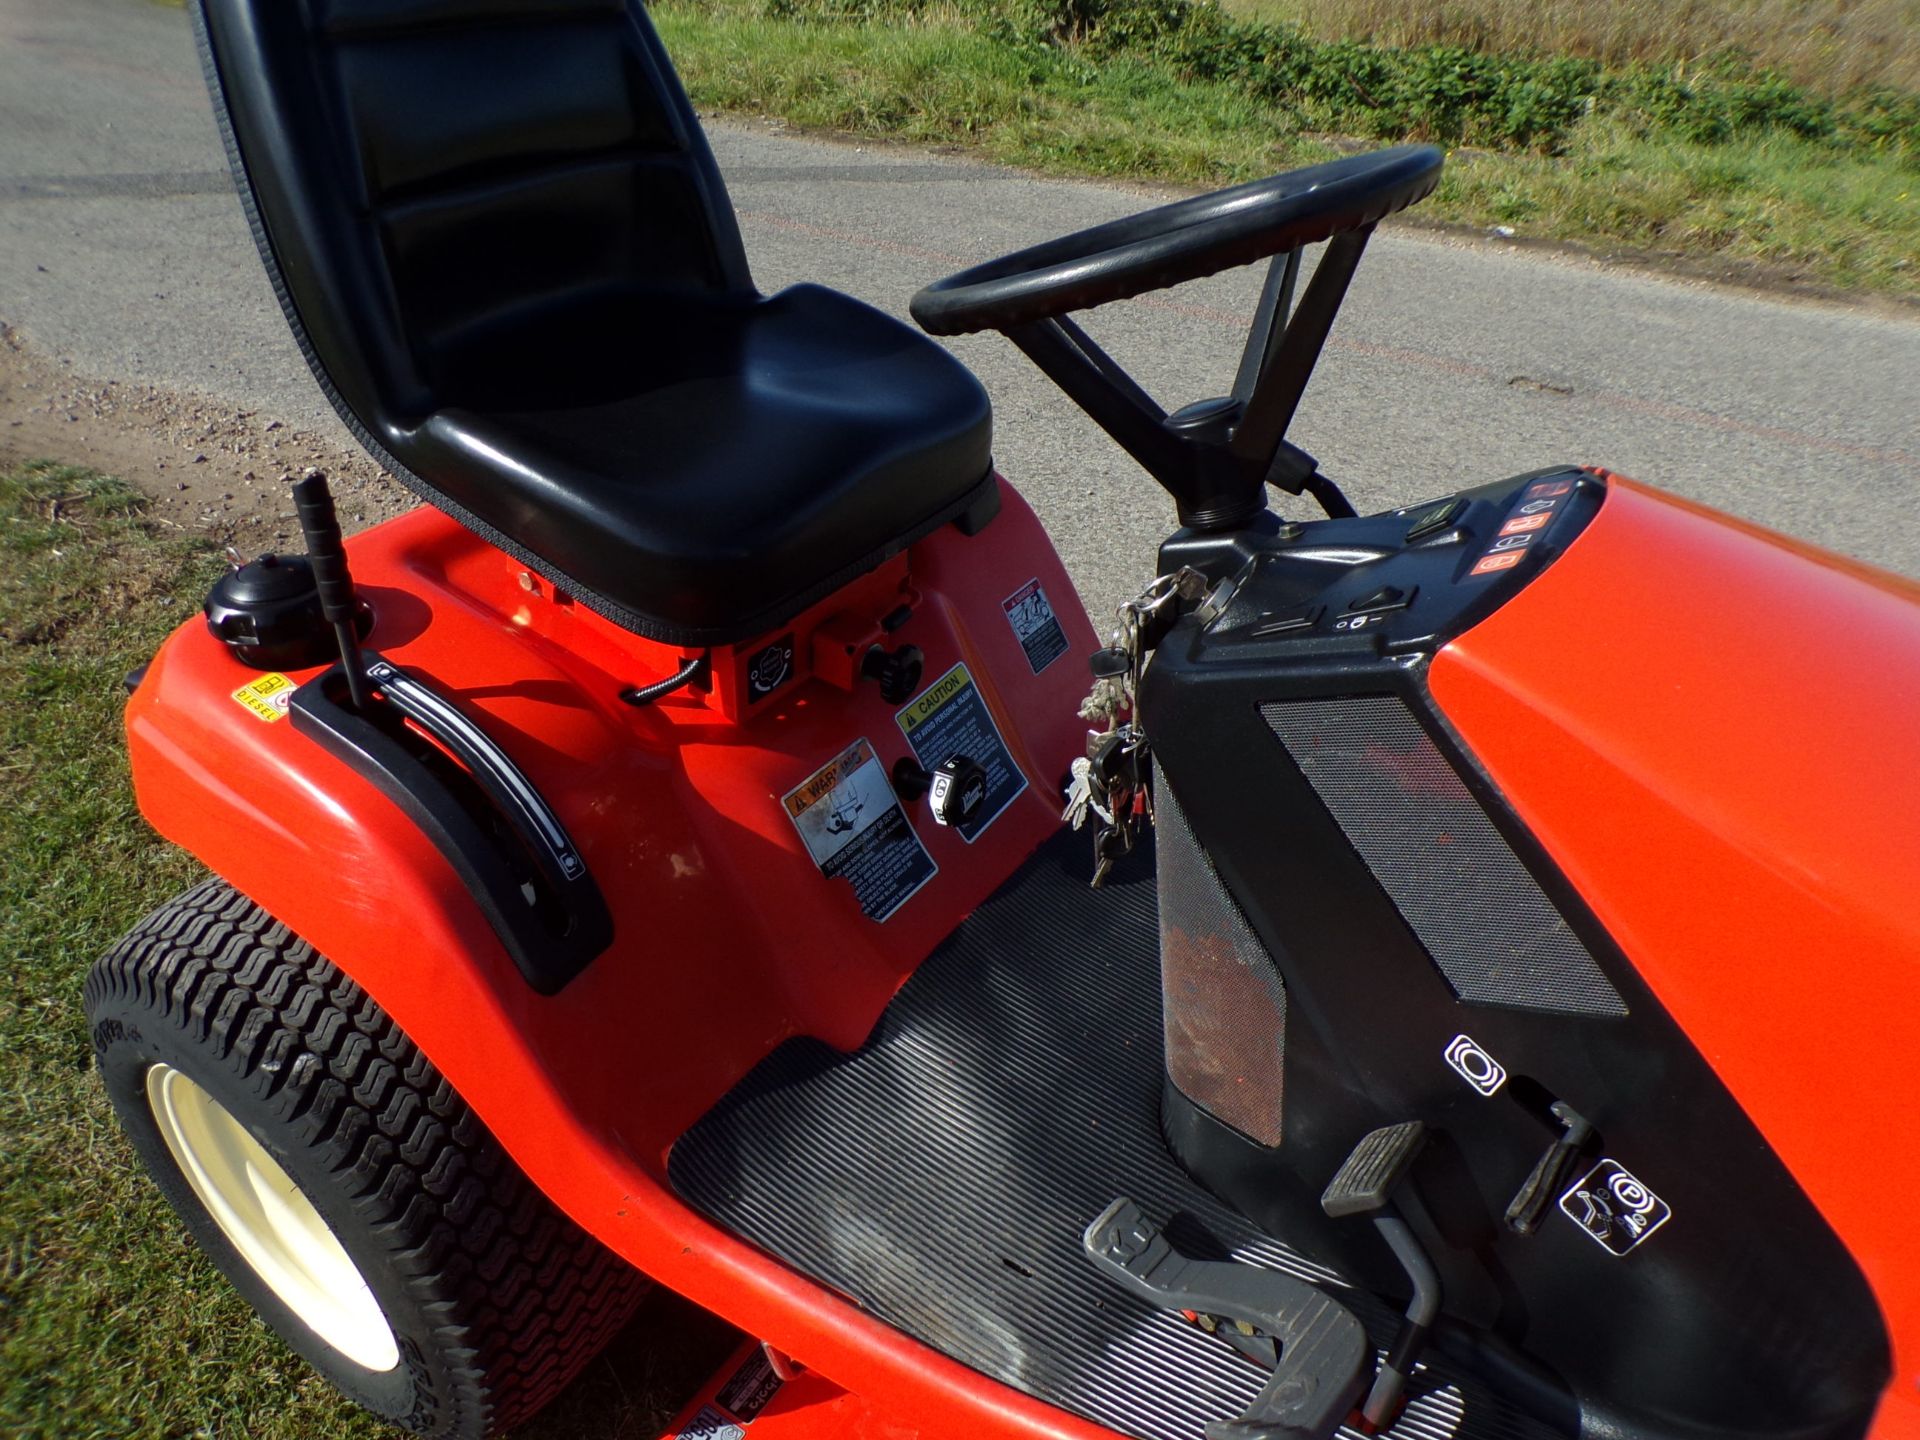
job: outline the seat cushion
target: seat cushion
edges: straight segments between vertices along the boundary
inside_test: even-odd
[[[940,346],[870,306],[818,286],[802,285],[768,298],[675,301],[666,322],[654,306],[645,332],[655,353],[609,354],[604,314],[593,357],[569,356],[567,383],[541,385],[534,400],[463,386],[470,403],[436,410],[423,423],[383,436],[396,458],[481,532],[630,629],[676,644],[715,644],[744,639],[772,627],[967,508],[990,479],[991,419],[986,394],[972,375]]]

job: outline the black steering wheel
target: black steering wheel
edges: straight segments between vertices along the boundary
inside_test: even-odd
[[[912,317],[932,335],[954,335],[1010,328],[1167,287],[1359,230],[1426,197],[1437,185],[1444,156],[1435,146],[1410,145],[1344,158],[1166,205],[1035,246],[959,272],[922,289],[910,303]]]

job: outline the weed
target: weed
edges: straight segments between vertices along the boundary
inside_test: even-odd
[[[1421,214],[1477,224],[1523,224],[1530,236],[1715,256],[1733,266],[1780,266],[1828,284],[1920,296],[1920,95],[1880,91],[1837,100],[1735,64],[1610,67],[1590,58],[1487,55],[1459,46],[1392,47],[1359,40],[1323,41],[1292,25],[1248,22],[1197,0],[771,0],[656,0],[654,16],[697,100],[712,106],[780,115],[803,126],[974,148],[990,159],[1048,171],[1219,185],[1338,154],[1340,137],[1435,140],[1457,150],[1440,190]]]

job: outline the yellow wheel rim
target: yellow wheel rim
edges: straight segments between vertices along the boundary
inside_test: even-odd
[[[160,1133],[199,1200],[240,1255],[280,1300],[327,1344],[367,1370],[388,1371],[398,1364],[399,1352],[393,1331],[361,1273],[323,1218],[271,1156],[222,1105],[178,1069],[156,1062],[146,1073],[146,1091]]]

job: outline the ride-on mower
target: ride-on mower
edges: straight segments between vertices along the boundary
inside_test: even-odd
[[[634,0],[198,0],[195,25],[242,199],[289,322],[326,393],[369,452],[429,503],[343,544],[322,476],[294,486],[308,553],[239,562],[131,685],[127,731],[143,811],[216,874],[142,922],[91,972],[86,999],[103,1078],[134,1145],[203,1248],[288,1343],[368,1409],[431,1437],[493,1435],[535,1412],[628,1317],[647,1276],[753,1337],[674,1424],[695,1440],[916,1436],[998,1440],[1326,1440],[1332,1436],[1815,1440],[1920,1436],[1920,1271],[1909,1234],[1920,991],[1914,718],[1920,703],[1920,588],[1592,469],[1560,465],[1362,518],[1286,432],[1373,226],[1434,188],[1442,156],[1418,145],[1356,156],[1155,209],[961,272],[914,297],[911,313],[933,335],[1003,331],[1172,495],[1179,522],[1103,648],[1032,511],[992,466],[987,395],[934,340],[823,287],[756,292],[719,174],[642,6]],[[1231,392],[1164,412],[1069,315],[1256,260],[1268,271]],[[1269,491],[1312,498],[1326,518],[1281,519]]]

